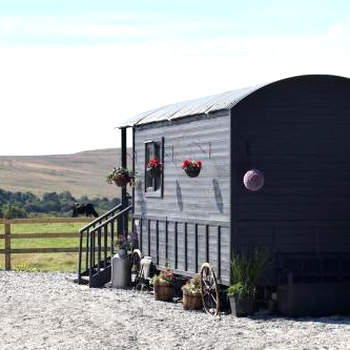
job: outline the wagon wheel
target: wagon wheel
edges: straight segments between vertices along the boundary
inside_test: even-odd
[[[131,265],[132,281],[133,283],[134,281],[135,285],[139,282],[141,275],[140,277],[141,271],[141,264],[142,254],[140,250],[135,248],[131,255],[131,259],[130,261]]]
[[[210,314],[214,316],[218,314],[220,305],[219,299],[218,286],[216,277],[215,273],[213,269],[209,263],[204,263],[201,268],[200,275],[200,280],[202,296],[203,304],[205,311]]]

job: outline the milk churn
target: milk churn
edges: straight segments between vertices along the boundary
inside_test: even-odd
[[[120,249],[117,254],[112,257],[111,264],[111,288],[126,288],[129,286],[131,279],[131,255],[128,255],[126,249]]]

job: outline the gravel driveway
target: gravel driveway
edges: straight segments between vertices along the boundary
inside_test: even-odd
[[[230,315],[213,318],[201,312],[182,311],[181,304],[154,301],[152,295],[138,292],[106,289],[91,289],[71,283],[74,275],[57,273],[32,273],[0,271],[0,349],[58,349],[62,350],[77,349],[232,349],[350,349],[350,317],[305,318],[293,319],[270,317],[261,317],[236,319]]]

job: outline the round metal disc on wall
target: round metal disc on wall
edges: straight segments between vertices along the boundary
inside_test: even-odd
[[[262,172],[256,169],[252,169],[248,171],[244,174],[243,181],[244,185],[248,190],[253,191],[257,191],[261,189],[263,187],[264,183],[264,176]]]

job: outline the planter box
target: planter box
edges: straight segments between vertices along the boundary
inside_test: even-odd
[[[198,310],[202,309],[203,305],[202,303],[202,299],[201,295],[197,295],[185,294],[184,292],[182,301],[183,305],[183,308],[186,310]]]
[[[254,314],[255,307],[254,298],[250,297],[246,297],[240,298],[233,296],[229,296],[230,305],[232,314],[237,317],[244,317],[249,316]]]
[[[172,285],[165,283],[156,283],[154,286],[154,290],[155,300],[166,301],[172,301],[173,295],[173,289]]]

